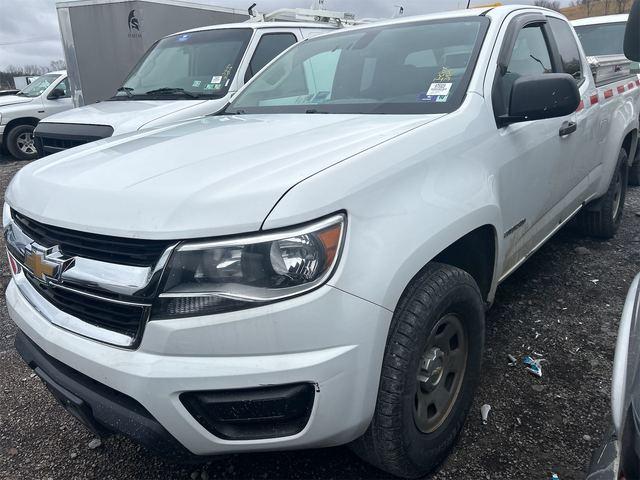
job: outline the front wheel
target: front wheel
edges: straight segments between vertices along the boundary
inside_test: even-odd
[[[608,239],[613,237],[617,231],[622,219],[627,188],[628,176],[628,157],[625,150],[621,149],[619,153],[617,165],[607,191],[604,196],[596,200],[594,204],[586,207],[578,216],[578,223],[581,229],[585,234],[590,236]]]
[[[476,282],[467,272],[448,265],[434,263],[427,266],[405,292],[394,315],[387,340],[376,407],[372,421],[366,433],[353,444],[353,449],[361,458],[379,468],[400,477],[413,478],[423,476],[434,470],[446,457],[456,441],[468,413],[479,378],[484,339],[484,304]]]
[[[32,160],[38,158],[38,152],[35,146],[33,134],[35,127],[31,125],[18,125],[10,130],[7,136],[7,148],[10,154],[17,159],[22,160]]]

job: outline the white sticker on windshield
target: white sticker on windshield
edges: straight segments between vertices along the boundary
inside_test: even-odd
[[[192,87],[200,87],[202,82],[199,80],[195,80],[192,85]]]
[[[427,91],[427,95],[432,96],[447,96],[452,86],[452,83],[432,83]]]
[[[216,84],[220,84],[222,81],[222,76],[213,76],[210,83]]]

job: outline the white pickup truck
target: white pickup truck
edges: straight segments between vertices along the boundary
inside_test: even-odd
[[[73,108],[67,76],[65,71],[49,72],[39,77],[22,90],[13,95],[0,96],[0,147],[7,150],[14,157],[21,160],[30,160],[37,157],[37,150],[34,144],[33,133],[35,127],[42,118]]]
[[[619,77],[627,75],[631,73],[640,74],[640,68],[638,62],[632,62],[624,57],[623,48],[624,38],[628,15],[620,14],[585,18],[571,21],[580,40],[587,58],[596,74],[600,73],[604,80],[596,79],[596,84],[602,83],[609,83]],[[635,158],[629,170],[629,184],[635,186],[640,185],[640,149],[637,149]]]
[[[622,216],[628,167],[637,145],[639,87],[631,80],[597,87],[572,27],[560,13],[535,7],[507,6],[399,19],[311,38],[286,51],[246,85],[222,114],[88,144],[29,164],[16,175],[7,190],[3,224],[13,278],[6,292],[9,313],[17,325],[16,349],[69,411],[98,433],[121,432],[165,455],[172,452],[202,455],[316,447],[351,443],[358,454],[381,469],[406,478],[427,474],[445,458],[462,428],[480,377],[486,312],[500,283],[573,216],[586,234],[606,238],[614,235]]]
[[[196,117],[215,113],[224,108],[232,96],[256,73],[280,53],[295,43],[312,35],[331,31],[336,25],[307,22],[282,22],[269,21],[218,25],[199,28],[167,36],[153,45],[134,68],[113,98],[52,116],[41,122],[35,130],[35,143],[38,151],[43,156],[97,140]]]

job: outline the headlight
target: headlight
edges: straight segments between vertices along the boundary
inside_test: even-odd
[[[179,246],[173,254],[163,278],[161,293],[153,308],[153,318],[162,318],[212,314],[252,307],[296,296],[316,288],[326,282],[333,272],[340,256],[345,232],[345,215],[338,214],[305,226],[280,232],[262,234],[233,239],[207,242],[185,243]]]

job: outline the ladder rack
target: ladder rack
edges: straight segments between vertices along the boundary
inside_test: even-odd
[[[331,11],[318,9],[282,8],[267,14],[254,13],[247,22],[267,22],[274,21],[303,22],[332,24],[337,26],[354,25],[358,23],[355,19],[355,14],[346,12]]]

